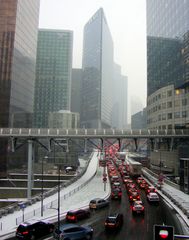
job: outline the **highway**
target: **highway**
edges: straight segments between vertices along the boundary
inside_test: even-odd
[[[132,213],[126,190],[125,191],[124,186],[122,186],[123,190],[122,201],[116,200],[111,200],[110,206],[103,209],[97,210],[91,210],[91,216],[89,219],[80,221],[77,223],[80,225],[90,225],[94,228],[94,232],[93,239],[96,240],[121,240],[125,239],[130,240],[153,240],[153,225],[158,224],[162,225],[163,224],[174,226],[175,230],[175,234],[182,234],[182,230],[178,220],[176,219],[175,215],[175,211],[168,207],[162,199],[161,200],[159,205],[152,205],[147,202],[145,193],[141,189],[141,197],[144,203],[145,207],[145,213],[144,217],[142,216],[132,216]],[[120,211],[124,216],[124,223],[121,229],[117,232],[109,233],[105,231],[104,225],[104,221],[109,213],[115,213]],[[53,239],[52,237],[44,238],[45,239]],[[9,238],[13,240],[17,238]]]

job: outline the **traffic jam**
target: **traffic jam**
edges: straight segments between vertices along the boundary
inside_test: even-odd
[[[160,200],[159,196],[155,187],[151,186],[142,176],[142,172],[141,171],[142,165],[136,164],[133,160],[129,162],[122,158],[119,158],[119,154],[116,153],[115,148],[108,148],[105,152],[104,158],[106,163],[108,176],[111,186],[111,197],[110,195],[111,200],[117,200],[121,201],[123,194],[127,194],[131,210],[133,216],[144,216],[145,212],[145,207],[142,198],[145,196],[149,204],[158,205]],[[101,158],[99,161],[100,166],[105,166]],[[142,196],[141,192],[144,192],[143,196]],[[137,169],[134,169],[136,165]],[[138,170],[140,166],[140,171]],[[131,172],[129,172],[132,171],[132,175]]]

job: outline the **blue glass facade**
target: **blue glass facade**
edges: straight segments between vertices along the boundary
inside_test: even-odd
[[[147,86],[147,90],[148,96],[160,88],[170,84],[174,84],[176,88],[184,82],[188,80],[188,66],[186,54],[189,44],[187,44],[187,39],[186,35],[189,29],[189,1],[185,0],[147,0]]]
[[[82,69],[83,67],[83,73],[82,96],[83,94],[81,116],[82,126],[88,128],[98,128],[107,127],[111,126],[111,121],[112,101],[111,103],[112,89],[111,89],[113,78],[113,43],[110,31],[109,30],[103,10],[104,9],[99,9],[87,23],[84,28],[83,58]]]

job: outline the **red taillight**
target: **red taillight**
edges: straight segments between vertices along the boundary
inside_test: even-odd
[[[132,196],[130,196],[130,199],[132,199]]]
[[[144,206],[143,205],[142,210],[144,210]]]
[[[122,192],[119,192],[118,195],[121,196],[122,196]]]
[[[24,235],[26,235],[30,232],[26,231],[21,233]]]
[[[151,190],[148,190],[148,194],[150,191]]]
[[[71,220],[75,220],[77,218],[74,216],[67,216],[67,219]]]

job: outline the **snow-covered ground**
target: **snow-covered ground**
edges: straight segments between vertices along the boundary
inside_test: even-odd
[[[108,198],[110,194],[110,188],[109,181],[106,185],[106,191],[104,191],[104,184],[102,183],[102,179],[103,169],[98,166],[97,153],[96,151],[92,156],[90,162],[86,171],[83,176],[73,183],[65,188],[61,189],[60,196],[61,201],[60,208],[60,215],[61,219],[65,217],[67,211],[72,209],[83,208],[87,208],[90,200],[96,197]],[[164,182],[162,189],[158,191],[159,193],[170,206],[176,210],[178,214],[180,219],[185,225],[185,234],[189,233],[189,195],[184,193],[173,187],[165,183]],[[46,219],[52,221],[57,221],[57,211],[58,197],[56,192],[55,194],[44,199],[44,213],[42,218],[41,215],[41,202],[38,202],[24,209],[24,220],[35,219]],[[0,238],[1,240],[5,239],[9,236],[14,236],[16,228],[23,220],[23,214],[22,209],[11,214],[4,216],[0,219]],[[157,179],[148,172],[144,170],[143,173],[148,180],[153,184],[157,184]],[[82,162],[81,167],[84,167],[85,162]]]
[[[183,222],[183,227],[185,230],[185,234],[189,234],[189,195],[164,182],[161,188],[161,190],[158,190],[158,192],[169,205],[170,206],[175,209],[179,216],[180,221]],[[149,171],[143,170],[143,174],[152,184],[156,185],[157,183],[157,179],[156,177],[151,175]]]
[[[65,188],[61,189],[60,194],[60,219],[64,218],[65,215],[68,210],[80,208],[87,208],[89,204],[90,200],[97,197],[108,198],[110,193],[110,185],[106,183],[106,191],[104,191],[104,185],[102,182],[102,178],[103,170],[98,164],[97,153],[95,152],[92,157],[88,166],[87,170],[84,175],[72,184]],[[44,199],[44,210],[43,217],[41,217],[41,202],[38,202],[32,205],[25,208],[24,211],[24,220],[37,219],[45,219],[51,221],[57,221],[57,213],[58,197],[57,193],[53,195]],[[17,227],[23,220],[23,211],[19,210],[11,214],[4,216],[0,219],[1,230],[0,231],[0,238],[1,240],[5,239],[9,236],[15,236],[15,231]]]

